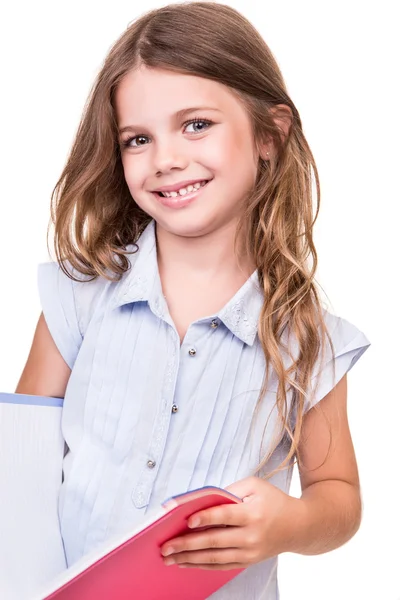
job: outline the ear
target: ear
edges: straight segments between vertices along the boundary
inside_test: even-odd
[[[287,105],[283,104],[279,104],[274,106],[269,109],[269,112],[272,116],[275,123],[281,132],[281,136],[282,142],[285,140],[289,132],[292,122],[293,116],[291,108]],[[274,150],[273,142],[270,138],[269,141],[261,145],[260,150],[260,155],[263,160],[269,160]]]

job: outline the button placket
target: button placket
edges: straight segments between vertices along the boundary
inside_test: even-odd
[[[162,455],[168,429],[171,417],[171,412],[170,405],[168,400],[176,377],[177,364],[176,360],[176,338],[172,330],[168,338],[168,346],[167,350],[169,358],[166,368],[163,389],[165,394],[161,401],[162,405],[156,416],[156,420],[147,454],[148,458],[145,465],[142,470],[132,494],[132,500],[137,508],[141,508],[147,505],[149,501],[153,482],[157,475],[159,464],[159,459]]]

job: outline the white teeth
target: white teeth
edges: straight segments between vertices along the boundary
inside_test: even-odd
[[[178,195],[183,196],[187,194],[188,193],[198,190],[199,188],[204,186],[207,182],[205,179],[204,181],[195,183],[195,184],[182,188],[177,191],[169,192],[161,192],[163,196],[168,197],[177,197]]]

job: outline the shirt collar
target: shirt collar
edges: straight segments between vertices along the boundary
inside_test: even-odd
[[[119,283],[112,304],[112,308],[120,307],[126,304],[143,301],[147,301],[150,307],[155,314],[161,318],[164,318],[168,311],[165,299],[162,293],[161,283],[158,268],[155,229],[155,224],[153,219],[146,227],[137,241],[138,250],[132,255],[126,256],[131,263],[131,267],[123,279]],[[134,248],[134,244],[126,248],[130,250]]]
[[[254,271],[244,284],[227,304],[221,309],[217,315],[229,330],[237,337],[250,346],[254,344],[258,329],[258,324],[260,313],[263,303],[263,295],[258,280],[258,272]]]
[[[117,308],[129,303],[147,301],[152,312],[157,316],[172,324],[167,305],[162,289],[158,267],[155,228],[155,223],[153,219],[142,233],[137,242],[139,248],[136,258],[131,259],[133,263],[126,275],[118,284],[112,303],[112,308]],[[246,344],[252,346],[257,334],[259,317],[263,301],[263,295],[258,282],[258,274],[256,270],[253,273],[226,305],[216,314],[210,317],[220,319],[229,330]],[[131,255],[127,255],[129,260]]]

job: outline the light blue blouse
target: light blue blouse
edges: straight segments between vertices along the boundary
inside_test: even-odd
[[[250,430],[251,419],[261,386],[265,367],[264,357],[257,333],[257,321],[262,302],[256,271],[220,312],[192,323],[181,346],[162,291],[157,264],[155,228],[153,220],[139,238],[139,252],[128,257],[132,267],[119,282],[110,282],[101,277],[91,282],[72,282],[55,262],[39,264],[39,292],[46,322],[60,352],[72,371],[65,394],[62,422],[63,434],[69,449],[64,461],[64,480],[60,492],[59,515],[67,561],[70,565],[110,537],[138,524],[166,498],[205,485],[226,486],[250,475],[259,462],[261,440],[263,454],[271,442],[277,415],[274,406],[278,379],[272,377],[255,426]],[[365,335],[349,322],[326,311],[325,317],[335,349],[334,358],[327,353],[316,392],[315,403],[322,399],[355,363],[370,344]],[[275,600],[279,597],[277,581],[277,557],[251,566],[210,597],[214,600]],[[293,466],[288,471],[279,473],[269,481],[288,494]],[[266,468],[275,468],[288,453],[288,442],[284,440],[278,447]],[[334,361],[336,367],[335,380],[331,368]]]

